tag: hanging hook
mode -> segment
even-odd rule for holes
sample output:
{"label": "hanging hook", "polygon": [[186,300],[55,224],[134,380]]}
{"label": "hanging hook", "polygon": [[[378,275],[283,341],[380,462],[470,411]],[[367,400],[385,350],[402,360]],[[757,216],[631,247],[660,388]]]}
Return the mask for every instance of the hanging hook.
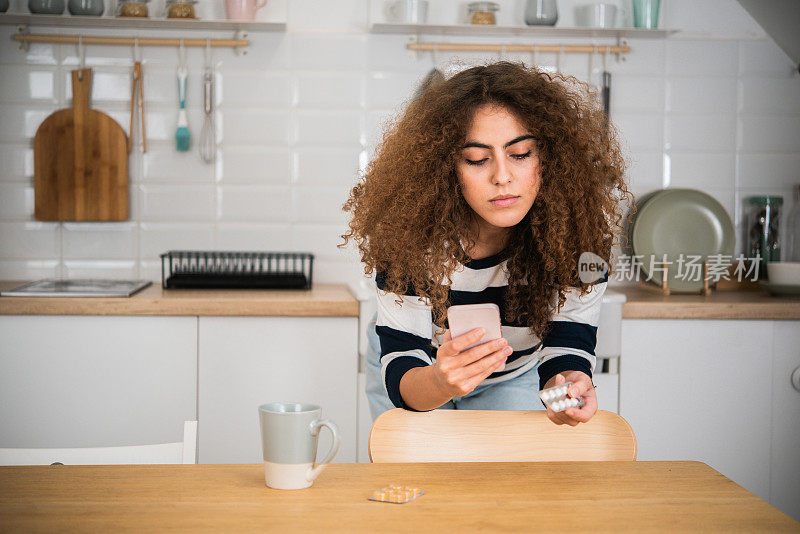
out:
{"label": "hanging hook", "polygon": [[210,69],[212,61],[211,60],[211,45],[210,38],[206,38],[205,57],[205,65],[206,69]]}
{"label": "hanging hook", "polygon": [[564,50],[564,45],[560,45],[559,51],[557,57],[557,71],[560,73],[562,70],[562,62]]}
{"label": "hanging hook", "polygon": [[134,37],[133,56],[134,62],[140,62],[141,60],[141,54],[139,46],[139,41],[138,37]]}
{"label": "hanging hook", "polygon": [[79,65],[79,69],[78,78],[81,82],[83,79],[82,70],[85,69],[85,51],[82,39],[82,35],[78,35],[78,47]]}
{"label": "hanging hook", "polygon": [[603,69],[604,71],[608,71],[607,61],[607,57],[609,48],[607,45],[604,49],[602,57],[603,65]]}
{"label": "hanging hook", "polygon": [[539,54],[540,50],[538,45],[534,45],[533,58],[534,65],[535,67],[539,65]]}
{"label": "hanging hook", "polygon": [[593,85],[595,60],[595,55],[597,51],[597,47],[595,44],[592,51],[589,54],[589,81],[590,85]]}
{"label": "hanging hook", "polygon": [[502,44],[499,51],[499,57],[498,59],[502,61],[503,60],[506,53],[506,45],[504,44]]}
{"label": "hanging hook", "polygon": [[434,68],[438,68],[439,61],[438,52],[438,43],[434,43],[432,54],[433,66]]}
{"label": "hanging hook", "polygon": [[186,65],[186,51],[184,41],[184,39],[180,39],[179,44],[179,53],[180,67],[185,67]]}

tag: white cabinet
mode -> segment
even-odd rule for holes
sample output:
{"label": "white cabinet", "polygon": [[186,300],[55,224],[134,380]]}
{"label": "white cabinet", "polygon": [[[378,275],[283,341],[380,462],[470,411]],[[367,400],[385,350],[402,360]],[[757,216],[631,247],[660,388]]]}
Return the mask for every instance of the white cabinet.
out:
{"label": "white cabinet", "polygon": [[774,358],[772,370],[772,451],[770,503],[800,522],[800,391],[792,385],[791,377],[794,372],[800,373],[800,321],[776,321],[774,328]]}
{"label": "white cabinet", "polygon": [[131,445],[182,441],[184,420],[196,420],[196,388],[197,318],[193,317],[79,316],[1,316],[0,324],[0,447],[43,448]]}
{"label": "white cabinet", "polygon": [[623,320],[622,353],[620,364],[620,414],[628,420],[637,436],[639,460],[696,460],[703,461],[763,499],[768,500],[770,493],[770,446],[772,403],[772,376],[773,322],[741,320],[645,320]]}
{"label": "white cabinet", "polygon": [[[257,409],[260,404],[275,401],[294,401],[318,404],[322,407],[323,416],[334,421],[340,430],[342,443],[334,462],[356,462],[357,423],[358,318],[351,317],[199,317],[199,386],[198,395],[199,429],[199,463],[258,463],[263,462]],[[320,458],[328,449],[331,437],[326,429],[320,433]]]}

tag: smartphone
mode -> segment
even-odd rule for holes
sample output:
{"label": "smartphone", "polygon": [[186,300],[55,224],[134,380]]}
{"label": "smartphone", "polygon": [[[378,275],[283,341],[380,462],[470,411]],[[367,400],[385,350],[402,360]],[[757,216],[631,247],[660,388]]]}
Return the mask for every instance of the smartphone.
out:
{"label": "smartphone", "polygon": [[485,333],[483,337],[477,342],[467,347],[467,349],[502,337],[500,311],[498,305],[491,303],[484,303],[480,304],[458,305],[449,307],[447,311],[448,322],[452,338],[462,335],[476,328],[483,328]]}

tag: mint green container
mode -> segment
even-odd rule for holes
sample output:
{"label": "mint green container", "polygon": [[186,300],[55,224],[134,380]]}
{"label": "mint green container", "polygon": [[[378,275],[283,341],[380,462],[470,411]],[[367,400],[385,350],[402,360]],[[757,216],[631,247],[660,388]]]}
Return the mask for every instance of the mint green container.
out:
{"label": "mint green container", "polygon": [[632,0],[633,8],[634,27],[638,28],[655,29],[658,27],[658,23],[660,4],[660,0]]}

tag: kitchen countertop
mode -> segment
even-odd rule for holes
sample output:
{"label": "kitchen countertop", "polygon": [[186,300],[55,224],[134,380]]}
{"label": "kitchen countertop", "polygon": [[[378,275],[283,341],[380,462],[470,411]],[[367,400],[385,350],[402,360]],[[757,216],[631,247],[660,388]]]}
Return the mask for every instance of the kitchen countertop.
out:
{"label": "kitchen countertop", "polygon": [[[243,316],[358,316],[358,301],[346,285],[316,284],[311,291],[295,290],[163,290],[159,281],[129,298],[54,298],[32,297],[0,297],[0,315],[152,315]],[[800,297],[772,297],[756,286],[746,290],[718,290],[708,296],[674,293],[665,297],[656,286],[639,285],[609,287],[612,291],[624,294],[627,299],[622,310],[624,319],[731,319],[754,320],[800,320]],[[25,282],[0,282],[0,290],[13,288]]]}
{"label": "kitchen countertop", "polygon": [[622,310],[624,319],[729,319],[752,320],[800,320],[800,297],[774,297],[755,284],[747,289],[735,290],[714,290],[710,295],[674,293],[664,296],[658,286],[640,284],[635,286],[611,286],[608,290],[624,294],[627,298]]}
{"label": "kitchen countertop", "polygon": [[[122,298],[0,297],[0,315],[140,315],[203,316],[338,316],[358,317],[358,301],[345,285],[317,284],[310,290],[205,290],[163,289],[159,281],[130,297]],[[25,283],[1,281],[0,290],[10,289]]]}

